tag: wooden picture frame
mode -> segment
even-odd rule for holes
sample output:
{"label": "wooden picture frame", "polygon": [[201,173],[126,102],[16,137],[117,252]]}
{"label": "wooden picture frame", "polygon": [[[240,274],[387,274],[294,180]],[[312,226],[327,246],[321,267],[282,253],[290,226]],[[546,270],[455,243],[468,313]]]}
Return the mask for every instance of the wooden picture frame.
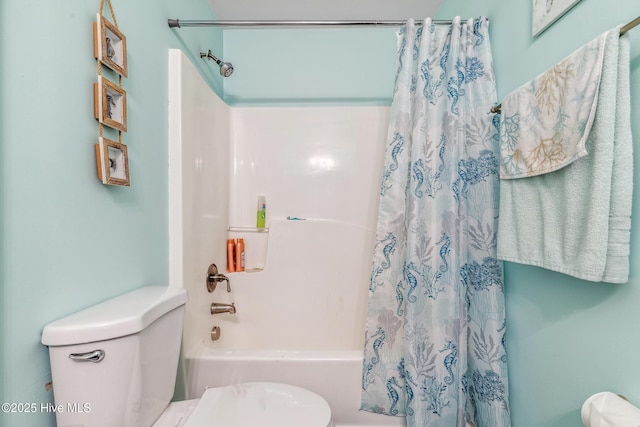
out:
{"label": "wooden picture frame", "polygon": [[126,91],[102,76],[98,76],[98,83],[94,83],[94,116],[99,122],[105,125],[119,130],[125,132],[127,131],[127,114]]}
{"label": "wooden picture frame", "polygon": [[102,63],[122,76],[127,77],[128,73],[127,66],[127,59],[126,38],[115,26],[98,12],[97,19],[93,26],[94,32],[94,57]]}
{"label": "wooden picture frame", "polygon": [[128,150],[125,145],[107,138],[99,137],[99,144],[95,144],[95,148],[96,164],[98,177],[103,184],[126,186],[130,186],[130,182],[128,156]]}
{"label": "wooden picture frame", "polygon": [[549,27],[556,21],[565,14],[581,0],[532,0],[532,36],[536,37]]}

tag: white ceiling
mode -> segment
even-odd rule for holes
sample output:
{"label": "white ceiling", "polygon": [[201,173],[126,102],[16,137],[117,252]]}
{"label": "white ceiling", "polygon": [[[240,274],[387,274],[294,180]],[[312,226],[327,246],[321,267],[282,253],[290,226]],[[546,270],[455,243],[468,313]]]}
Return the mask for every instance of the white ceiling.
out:
{"label": "white ceiling", "polygon": [[440,7],[444,0],[208,0],[217,18],[221,20],[401,20],[410,18],[421,19],[434,16]]}

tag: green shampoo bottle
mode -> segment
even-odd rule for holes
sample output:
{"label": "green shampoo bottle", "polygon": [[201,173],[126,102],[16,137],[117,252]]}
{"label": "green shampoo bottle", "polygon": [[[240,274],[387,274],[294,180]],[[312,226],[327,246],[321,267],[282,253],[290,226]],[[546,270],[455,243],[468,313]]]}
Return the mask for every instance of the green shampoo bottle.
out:
{"label": "green shampoo bottle", "polygon": [[256,227],[259,229],[264,229],[266,226],[266,199],[264,195],[258,196],[257,214],[257,218]]}

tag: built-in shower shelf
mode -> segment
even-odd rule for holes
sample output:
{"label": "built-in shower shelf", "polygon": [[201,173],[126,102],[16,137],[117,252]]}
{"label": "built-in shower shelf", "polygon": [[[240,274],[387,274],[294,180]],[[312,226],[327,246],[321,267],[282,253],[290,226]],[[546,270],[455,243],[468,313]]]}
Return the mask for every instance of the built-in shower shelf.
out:
{"label": "built-in shower shelf", "polygon": [[269,232],[269,228],[246,227],[241,227],[229,226],[228,229],[229,232],[236,232],[257,233],[267,233]]}
{"label": "built-in shower shelf", "polygon": [[262,228],[242,226],[228,226],[228,238],[241,238],[244,240],[245,256],[245,268],[244,272],[249,273],[262,271],[266,263],[269,235],[269,227]]}

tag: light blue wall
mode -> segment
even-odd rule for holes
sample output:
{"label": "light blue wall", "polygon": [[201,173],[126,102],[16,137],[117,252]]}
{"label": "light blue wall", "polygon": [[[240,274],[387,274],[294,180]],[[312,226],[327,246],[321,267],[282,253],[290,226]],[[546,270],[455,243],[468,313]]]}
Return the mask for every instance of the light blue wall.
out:
{"label": "light blue wall", "polygon": [[361,29],[278,29],[224,30],[225,60],[233,62],[235,69],[234,75],[224,81],[225,101],[232,105],[259,105],[350,104],[389,105],[391,99],[395,74],[396,29],[387,28]]}
{"label": "light blue wall", "polygon": [[[8,322],[7,313],[5,307],[5,278],[4,256],[5,246],[4,241],[5,223],[4,218],[5,216],[3,207],[5,198],[4,196],[5,192],[3,181],[5,176],[4,171],[5,167],[2,159],[6,158],[4,147],[5,144],[3,131],[4,127],[4,120],[0,109],[0,220],[2,235],[0,238],[0,297],[0,336],[0,403],[5,402],[6,400],[4,388],[5,378],[5,352],[8,350],[5,338],[5,326]],[[5,7],[3,2],[0,2],[0,24],[4,23],[3,17],[5,14]],[[1,82],[3,72],[0,76],[0,100],[4,98],[5,91]],[[8,61],[0,54],[0,70],[3,70],[3,65]],[[0,412],[0,421],[3,421],[3,416]],[[0,38],[0,47],[2,47],[2,42]]]}
{"label": "light blue wall", "polygon": [[[507,338],[513,426],[518,427],[568,427],[581,426],[579,411],[584,400],[595,392],[609,390],[625,395],[640,407],[640,334],[638,330],[638,314],[640,307],[639,249],[640,227],[637,213],[640,200],[640,181],[636,172],[632,230],[631,277],[629,283],[622,285],[586,282],[538,268],[506,263],[505,270],[508,324]],[[491,20],[491,36],[499,98],[531,79],[601,33],[617,25],[629,22],[640,14],[638,0],[583,1],[536,39],[531,37],[531,0],[446,0],[438,17],[487,15]],[[638,140],[640,133],[640,27],[629,32],[632,46],[632,101],[633,133]],[[634,169],[640,170],[638,159]]]}
{"label": "light blue wall", "polygon": [[[215,69],[197,58],[198,52],[209,48],[222,53],[222,30],[188,29],[173,31],[166,26],[167,18],[214,19],[205,0],[113,0],[118,23],[128,42],[129,78],[123,80],[128,94],[128,131],[122,136],[129,149],[131,188],[105,187],[97,181],[93,144],[97,142],[98,128],[93,116],[93,84],[96,80],[96,62],[93,56],[92,27],[99,1],[1,0],[0,5],[0,55],[2,67],[0,74],[0,219],[2,239],[0,265],[0,389],[2,402],[49,402],[53,395],[43,387],[51,379],[47,350],[40,342],[41,331],[47,323],[102,300],[144,285],[168,284],[167,163],[167,53],[170,47],[186,48],[213,88],[221,93],[222,82]],[[36,413],[1,417],[0,425],[17,427],[55,425],[51,414]],[[114,133],[107,130],[106,136],[118,139]]]}

